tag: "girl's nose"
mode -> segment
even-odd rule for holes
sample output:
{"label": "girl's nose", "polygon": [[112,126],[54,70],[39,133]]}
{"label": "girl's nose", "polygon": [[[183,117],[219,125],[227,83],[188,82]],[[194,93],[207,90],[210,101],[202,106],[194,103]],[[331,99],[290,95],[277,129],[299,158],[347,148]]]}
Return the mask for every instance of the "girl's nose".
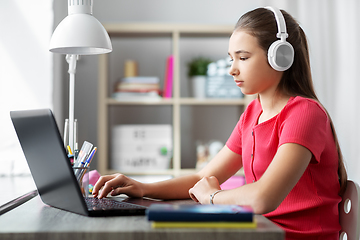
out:
{"label": "girl's nose", "polygon": [[234,67],[234,64],[232,64],[229,70],[229,74],[233,76],[239,75],[239,71],[238,68]]}

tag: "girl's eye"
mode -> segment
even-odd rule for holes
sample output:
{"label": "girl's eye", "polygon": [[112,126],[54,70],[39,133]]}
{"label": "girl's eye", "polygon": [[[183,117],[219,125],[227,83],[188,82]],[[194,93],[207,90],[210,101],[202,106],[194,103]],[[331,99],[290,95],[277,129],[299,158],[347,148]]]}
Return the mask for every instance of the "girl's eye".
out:
{"label": "girl's eye", "polygon": [[243,61],[247,60],[249,58],[247,57],[241,57],[240,60]]}

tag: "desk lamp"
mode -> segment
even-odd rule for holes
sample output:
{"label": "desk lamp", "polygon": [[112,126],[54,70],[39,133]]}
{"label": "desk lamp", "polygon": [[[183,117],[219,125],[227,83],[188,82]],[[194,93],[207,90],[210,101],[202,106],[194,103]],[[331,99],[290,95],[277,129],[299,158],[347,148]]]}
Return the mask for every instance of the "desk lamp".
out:
{"label": "desk lamp", "polygon": [[[49,50],[52,52],[57,53],[66,54],[66,59],[69,65],[69,69],[68,72],[70,76],[69,85],[69,116],[68,125],[69,123],[68,142],[70,147],[74,152],[75,146],[74,140],[76,132],[74,130],[74,104],[76,63],[80,55],[88,55],[108,53],[112,51],[112,45],[108,33],[102,25],[96,18],[92,16],[93,10],[93,0],[68,0],[68,16],[62,20],[55,30],[51,38]],[[68,133],[64,133],[65,136]]]}

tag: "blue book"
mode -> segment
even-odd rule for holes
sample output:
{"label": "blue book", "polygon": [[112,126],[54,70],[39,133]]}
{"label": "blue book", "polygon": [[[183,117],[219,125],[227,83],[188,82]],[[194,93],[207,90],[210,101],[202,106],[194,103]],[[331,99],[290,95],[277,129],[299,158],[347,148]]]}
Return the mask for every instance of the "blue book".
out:
{"label": "blue book", "polygon": [[163,222],[167,221],[176,222],[186,222],[188,221],[195,222],[253,222],[253,210],[249,207],[245,206],[231,205],[194,205],[168,204],[153,204],[145,211],[149,221],[159,221]]}

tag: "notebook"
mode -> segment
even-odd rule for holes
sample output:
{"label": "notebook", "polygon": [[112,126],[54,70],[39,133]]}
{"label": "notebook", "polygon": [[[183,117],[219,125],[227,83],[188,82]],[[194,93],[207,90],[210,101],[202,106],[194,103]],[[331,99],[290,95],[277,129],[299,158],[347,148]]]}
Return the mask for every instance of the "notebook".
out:
{"label": "notebook", "polygon": [[253,212],[252,208],[248,206],[228,205],[193,205],[185,204],[187,205],[177,204],[153,204],[146,210],[147,216],[149,221],[168,222],[199,222],[197,223],[206,222],[253,222]]}
{"label": "notebook", "polygon": [[145,211],[147,207],[139,205],[108,199],[104,199],[84,198],[82,194],[74,173],[70,162],[66,154],[66,150],[53,115],[50,109],[41,109],[37,110],[11,111],[10,115],[26,159],[39,194],[43,202],[50,206],[64,210],[88,216],[116,216],[145,215]]}

